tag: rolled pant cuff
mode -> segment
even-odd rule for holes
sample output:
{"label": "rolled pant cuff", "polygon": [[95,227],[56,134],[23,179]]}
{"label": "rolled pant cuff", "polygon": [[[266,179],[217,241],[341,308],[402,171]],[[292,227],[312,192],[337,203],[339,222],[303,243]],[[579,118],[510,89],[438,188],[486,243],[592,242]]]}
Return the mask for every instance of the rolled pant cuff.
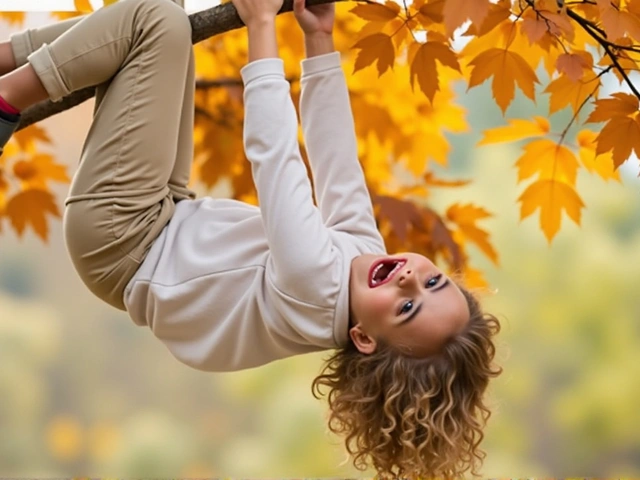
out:
{"label": "rolled pant cuff", "polygon": [[33,47],[29,33],[29,31],[25,31],[17,33],[10,36],[10,42],[17,67],[21,66],[27,63],[27,58],[33,51]]}
{"label": "rolled pant cuff", "polygon": [[60,100],[72,92],[66,86],[58,71],[57,67],[52,56],[48,45],[44,44],[37,50],[28,56],[28,60],[39,78],[48,94],[51,101],[56,102]]}

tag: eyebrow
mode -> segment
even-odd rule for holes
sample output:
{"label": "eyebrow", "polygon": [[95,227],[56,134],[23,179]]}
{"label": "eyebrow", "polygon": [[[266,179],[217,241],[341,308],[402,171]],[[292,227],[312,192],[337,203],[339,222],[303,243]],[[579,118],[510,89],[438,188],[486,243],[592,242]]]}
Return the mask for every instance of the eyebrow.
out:
{"label": "eyebrow", "polygon": [[[423,304],[422,303],[417,307],[413,311],[408,317],[397,325],[403,325],[408,323],[414,319],[418,315],[422,309]],[[446,279],[442,284],[436,287],[429,290],[430,294],[436,292],[448,286],[450,283],[449,279]]]}

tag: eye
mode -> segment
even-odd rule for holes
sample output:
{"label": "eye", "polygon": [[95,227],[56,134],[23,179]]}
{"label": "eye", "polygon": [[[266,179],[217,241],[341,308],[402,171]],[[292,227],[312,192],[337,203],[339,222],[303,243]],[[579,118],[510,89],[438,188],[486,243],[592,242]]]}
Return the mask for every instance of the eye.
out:
{"label": "eye", "polygon": [[403,315],[409,313],[413,308],[413,301],[408,301],[403,304],[398,313],[398,315]]}
{"label": "eye", "polygon": [[442,279],[442,274],[438,274],[438,275],[431,277],[427,280],[425,284],[425,288],[432,288],[439,284],[441,277]]}

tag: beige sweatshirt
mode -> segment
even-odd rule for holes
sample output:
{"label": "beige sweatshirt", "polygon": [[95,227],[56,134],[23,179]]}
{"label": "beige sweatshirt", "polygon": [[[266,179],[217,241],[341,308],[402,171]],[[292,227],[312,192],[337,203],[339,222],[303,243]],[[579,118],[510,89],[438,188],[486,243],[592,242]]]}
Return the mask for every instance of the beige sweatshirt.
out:
{"label": "beige sweatshirt", "polygon": [[313,202],[311,185],[299,151],[296,114],[281,59],[264,59],[249,64],[241,71],[245,87],[245,114],[244,141],[259,199],[259,208],[235,200],[206,198],[178,203],[175,213],[124,292],[124,300],[133,322],[148,326],[178,360],[197,369],[209,371],[230,371],[249,368],[294,355],[346,346],[348,339],[350,261],[362,253],[385,253],[385,247],[374,220],[370,198],[358,160],[352,113],[338,52],[302,61],[301,120],[314,180],[317,206]]}

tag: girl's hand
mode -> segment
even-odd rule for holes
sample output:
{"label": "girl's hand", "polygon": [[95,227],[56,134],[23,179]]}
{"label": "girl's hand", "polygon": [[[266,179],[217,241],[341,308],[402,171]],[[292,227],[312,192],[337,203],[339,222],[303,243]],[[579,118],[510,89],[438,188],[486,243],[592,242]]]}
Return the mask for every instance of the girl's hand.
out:
{"label": "girl's hand", "polygon": [[325,34],[332,35],[335,17],[335,5],[332,3],[328,4],[311,6],[305,8],[305,0],[294,0],[293,8],[294,14],[305,35]]}
{"label": "girl's hand", "polygon": [[232,0],[232,2],[236,8],[240,17],[248,28],[257,23],[262,23],[266,21],[270,22],[274,20],[276,15],[282,7],[283,0]]}

